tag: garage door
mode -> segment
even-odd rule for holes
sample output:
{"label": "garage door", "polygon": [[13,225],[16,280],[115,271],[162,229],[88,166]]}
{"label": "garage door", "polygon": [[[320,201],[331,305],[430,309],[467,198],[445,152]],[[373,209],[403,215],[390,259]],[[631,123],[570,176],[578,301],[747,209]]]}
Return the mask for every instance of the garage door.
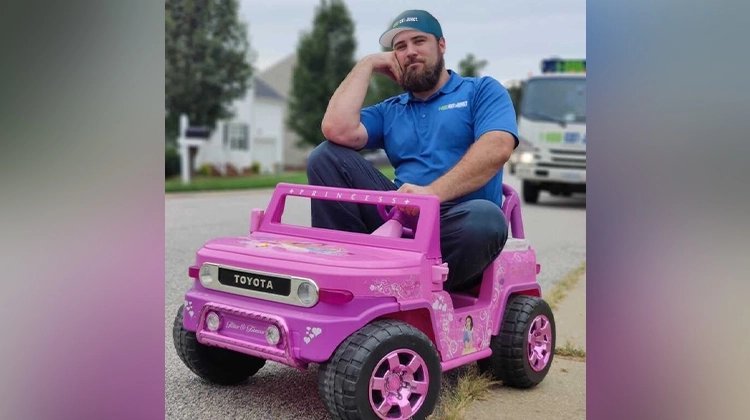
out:
{"label": "garage door", "polygon": [[267,173],[274,171],[275,167],[278,143],[277,139],[272,137],[259,137],[254,140],[252,150],[253,160],[259,163],[261,168],[261,172]]}

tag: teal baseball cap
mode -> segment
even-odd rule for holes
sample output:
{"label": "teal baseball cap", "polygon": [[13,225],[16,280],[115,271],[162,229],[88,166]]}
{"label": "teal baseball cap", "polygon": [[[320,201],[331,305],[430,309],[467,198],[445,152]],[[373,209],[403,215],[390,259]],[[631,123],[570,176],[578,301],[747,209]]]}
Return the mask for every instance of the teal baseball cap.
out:
{"label": "teal baseball cap", "polygon": [[379,41],[382,46],[388,48],[393,48],[393,38],[400,32],[408,30],[415,30],[435,35],[438,39],[443,37],[441,26],[436,18],[429,13],[423,10],[406,10],[395,18],[392,23],[391,28],[382,34]]}

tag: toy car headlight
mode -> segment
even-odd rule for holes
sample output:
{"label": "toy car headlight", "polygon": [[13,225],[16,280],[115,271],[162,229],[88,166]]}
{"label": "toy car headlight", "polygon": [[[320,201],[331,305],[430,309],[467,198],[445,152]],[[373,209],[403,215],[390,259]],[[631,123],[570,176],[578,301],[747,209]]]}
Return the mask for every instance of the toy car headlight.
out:
{"label": "toy car headlight", "polygon": [[209,330],[212,331],[216,331],[219,329],[220,323],[220,319],[219,315],[214,312],[209,312],[206,318],[206,324]]}
{"label": "toy car headlight", "polygon": [[315,286],[313,284],[306,282],[302,282],[298,287],[297,293],[298,297],[303,304],[307,305],[311,305],[317,302],[318,297],[318,293]]}
{"label": "toy car headlight", "polygon": [[523,152],[520,156],[520,162],[525,163],[531,163],[534,161],[534,157],[533,153],[529,152]]}
{"label": "toy car headlight", "polygon": [[200,281],[204,286],[209,284],[213,282],[212,274],[211,271],[212,271],[210,266],[208,265],[204,265],[200,267],[199,277]]}
{"label": "toy car headlight", "polygon": [[273,325],[270,325],[267,329],[265,333],[265,336],[269,344],[274,345],[278,344],[280,340],[280,333],[279,328]]}

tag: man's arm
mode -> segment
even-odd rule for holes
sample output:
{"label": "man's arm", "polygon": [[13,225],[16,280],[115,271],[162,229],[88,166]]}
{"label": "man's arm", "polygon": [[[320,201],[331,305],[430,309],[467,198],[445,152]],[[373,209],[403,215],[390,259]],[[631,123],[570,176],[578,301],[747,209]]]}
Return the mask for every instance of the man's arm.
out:
{"label": "man's arm", "polygon": [[[483,186],[500,170],[510,157],[515,145],[515,137],[509,133],[502,131],[489,131],[480,137],[470,148],[461,160],[448,172],[428,186],[418,186],[410,184],[403,184],[398,192],[437,195],[441,203],[453,200],[473,192]],[[415,209],[409,214],[416,214]]]}
{"label": "man's arm", "polygon": [[515,147],[515,139],[512,134],[502,131],[489,131],[480,137],[470,148],[464,156],[451,170],[427,187],[434,194],[438,196],[441,202],[447,202],[471,193],[483,186],[499,171],[508,160]]}
{"label": "man's arm", "polygon": [[325,138],[332,142],[357,150],[362,149],[367,143],[369,134],[360,120],[360,114],[373,72],[384,73],[396,81],[400,80],[401,71],[393,53],[387,52],[367,56],[359,61],[336,90],[330,100],[322,122],[321,129]]}

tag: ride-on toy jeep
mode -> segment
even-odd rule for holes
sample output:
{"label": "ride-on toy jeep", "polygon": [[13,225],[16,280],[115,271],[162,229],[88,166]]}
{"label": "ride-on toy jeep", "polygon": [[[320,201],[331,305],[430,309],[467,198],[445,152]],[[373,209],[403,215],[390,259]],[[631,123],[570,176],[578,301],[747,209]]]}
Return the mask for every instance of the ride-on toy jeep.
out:
{"label": "ride-on toy jeep", "polygon": [[[304,370],[312,363],[319,364],[319,393],[333,419],[393,419],[426,418],[435,408],[441,386],[442,372],[474,362],[508,386],[525,388],[536,385],[546,376],[553,359],[556,330],[553,315],[536,280],[539,269],[534,251],[524,238],[519,199],[515,191],[505,184],[503,211],[510,224],[511,235],[502,253],[484,273],[483,281],[474,293],[448,293],[442,289],[450,267],[441,261],[439,238],[439,202],[435,196],[286,184],[277,185],[267,209],[251,211],[249,235],[214,239],[197,252],[196,264],[189,268],[189,277],[196,279],[175,319],[173,334],[178,357],[197,375],[216,384],[236,384],[255,374],[269,360]],[[281,222],[285,203],[288,196],[376,205],[385,223],[370,235],[286,224]],[[398,210],[403,205],[420,207],[419,217],[412,217]]]}

